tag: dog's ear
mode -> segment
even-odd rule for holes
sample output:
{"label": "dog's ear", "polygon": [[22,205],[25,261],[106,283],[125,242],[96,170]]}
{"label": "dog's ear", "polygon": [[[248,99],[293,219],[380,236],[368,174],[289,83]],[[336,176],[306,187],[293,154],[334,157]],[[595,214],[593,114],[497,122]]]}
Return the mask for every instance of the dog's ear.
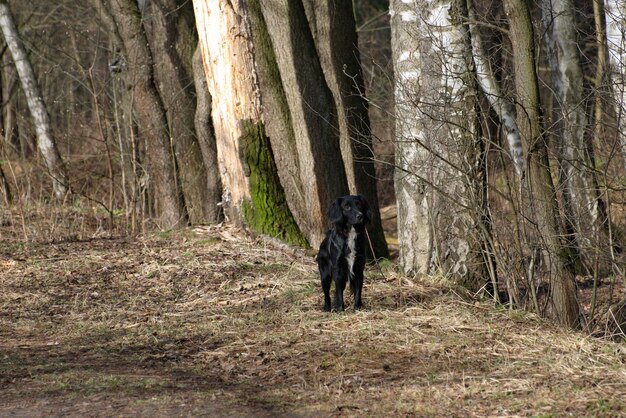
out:
{"label": "dog's ear", "polygon": [[368,223],[371,221],[372,217],[372,212],[367,201],[363,196],[359,195],[358,196],[359,200],[360,199],[362,210],[364,214],[365,218],[364,223]]}
{"label": "dog's ear", "polygon": [[341,207],[342,199],[341,197],[337,199],[333,203],[328,210],[327,215],[330,221],[333,225],[337,224],[341,222],[343,218],[343,212]]}

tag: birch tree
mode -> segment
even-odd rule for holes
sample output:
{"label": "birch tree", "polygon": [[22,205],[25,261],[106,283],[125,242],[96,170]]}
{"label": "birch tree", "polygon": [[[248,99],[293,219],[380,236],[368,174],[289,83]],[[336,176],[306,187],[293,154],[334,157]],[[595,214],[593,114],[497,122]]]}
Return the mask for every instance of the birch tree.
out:
{"label": "birch tree", "polygon": [[608,50],[609,68],[609,75],[614,96],[616,124],[616,129],[620,144],[625,168],[626,166],[626,5],[623,1],[617,0],[605,0],[606,41]]}
{"label": "birch tree", "polygon": [[469,69],[470,50],[468,34],[461,24],[466,17],[464,2],[393,1],[391,5],[392,51],[396,77],[396,195],[398,206],[398,232],[400,244],[400,262],[405,272],[414,274],[440,271],[470,288],[477,289],[484,285],[487,278],[487,261],[481,252],[481,241],[486,237],[478,232],[487,230],[482,225],[486,202],[484,194],[484,176],[481,172],[482,145],[476,122],[475,89]]}
{"label": "birch tree", "polygon": [[0,0],[0,28],[7,43],[8,48],[11,53],[27,102],[35,127],[37,139],[37,146],[44,160],[48,172],[52,179],[54,193],[57,198],[62,199],[69,190],[69,185],[65,167],[52,134],[50,118],[41,93],[32,67],[29,60],[26,50],[15,25],[15,21],[6,0]]}
{"label": "birch tree", "polygon": [[492,108],[498,117],[499,121],[503,128],[510,156],[514,164],[516,173],[521,180],[525,167],[522,144],[517,119],[516,111],[514,103],[505,95],[495,77],[494,72],[490,65],[489,58],[484,48],[482,37],[478,25],[479,21],[476,14],[473,0],[467,0],[468,16],[467,25],[469,29],[471,38],[471,45],[476,77],[479,85]]}

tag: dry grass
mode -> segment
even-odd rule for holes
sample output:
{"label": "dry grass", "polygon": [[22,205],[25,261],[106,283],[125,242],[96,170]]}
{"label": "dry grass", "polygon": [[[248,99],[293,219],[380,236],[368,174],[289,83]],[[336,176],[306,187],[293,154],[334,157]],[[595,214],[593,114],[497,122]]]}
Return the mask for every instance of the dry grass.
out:
{"label": "dry grass", "polygon": [[365,311],[325,314],[313,257],[228,228],[208,227],[174,233],[140,237],[40,243],[4,238],[0,253],[0,415],[45,416],[111,415],[168,416],[296,416],[613,416],[625,414],[626,356],[623,344],[603,341],[561,329],[527,313],[496,308],[490,303],[476,301],[442,281],[431,278],[409,279],[396,274],[391,264],[368,271],[364,293]]}

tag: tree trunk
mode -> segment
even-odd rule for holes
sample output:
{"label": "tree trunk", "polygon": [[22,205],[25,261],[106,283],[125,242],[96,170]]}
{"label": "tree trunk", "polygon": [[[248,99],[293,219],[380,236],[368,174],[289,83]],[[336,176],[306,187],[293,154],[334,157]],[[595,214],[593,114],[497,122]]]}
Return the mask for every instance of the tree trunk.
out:
{"label": "tree trunk", "polygon": [[307,245],[288,207],[284,191],[279,179],[262,118],[261,96],[256,66],[250,15],[248,5],[242,2],[227,3],[217,0],[195,0],[194,6],[204,65],[212,101],[212,108],[221,178],[224,189],[224,203],[227,217],[232,221],[249,226],[253,230],[298,245]]}
{"label": "tree trunk", "polygon": [[482,38],[477,24],[478,20],[475,14],[474,4],[473,0],[467,0],[468,18],[469,16],[468,25],[471,36],[472,53],[474,62],[477,81],[480,87],[483,91],[491,107],[498,117],[503,128],[510,154],[515,167],[516,173],[521,180],[524,171],[524,160],[522,144],[517,123],[515,106],[501,91],[495,76],[490,65],[489,58],[484,48]]}
{"label": "tree trunk", "polygon": [[617,125],[617,133],[621,148],[624,165],[626,168],[626,23],[626,4],[620,0],[606,0],[605,6],[606,38],[609,60],[609,74],[613,90]]}
{"label": "tree trunk", "polygon": [[476,290],[484,285],[488,277],[485,267],[488,259],[484,257],[481,248],[489,229],[484,226],[486,207],[482,149],[480,134],[477,130],[475,91],[469,71],[469,38],[460,23],[465,15],[465,3],[460,1],[440,2],[435,5],[420,1],[394,1],[392,5],[392,51],[396,77],[396,196],[398,203],[398,232],[400,244],[401,265],[407,273],[428,273],[439,271],[450,276],[454,281]]}
{"label": "tree trunk", "polygon": [[372,143],[367,101],[366,99],[353,11],[352,2],[333,0],[305,0],[304,2],[310,27],[314,35],[317,51],[326,81],[333,95],[335,107],[337,110],[341,149],[348,182],[351,193],[363,195],[370,204],[373,214],[372,222],[368,228],[375,255],[379,257],[388,257],[389,255],[380,220]]}
{"label": "tree trunk", "polygon": [[200,46],[198,45],[193,57],[193,67],[194,81],[196,96],[196,106],[194,118],[195,131],[201,151],[207,178],[206,179],[206,185],[207,217],[210,222],[219,222],[222,218],[222,212],[220,208],[222,192],[222,186],[219,171],[215,133],[211,116],[212,101],[209,91],[202,61],[202,55]]}
{"label": "tree trunk", "polygon": [[296,142],[301,180],[303,184],[305,206],[309,209],[308,223],[301,226],[313,246],[317,246],[322,241],[326,227],[326,211],[337,197],[348,194],[349,190],[340,148],[337,126],[337,114],[332,94],[326,83],[315,47],[311,33],[303,28],[308,28],[304,7],[300,1],[288,1],[260,0],[261,7],[272,43],[291,116]]}
{"label": "tree trunk", "polygon": [[19,131],[16,119],[16,102],[14,93],[17,81],[14,66],[10,59],[9,55],[5,52],[2,56],[1,62],[2,66],[2,120],[3,124],[2,126],[4,141],[13,148],[21,158],[29,158],[34,151],[28,147],[28,143],[20,141]]}
{"label": "tree trunk", "polygon": [[540,109],[538,83],[535,65],[533,30],[529,10],[524,0],[505,0],[504,5],[509,24],[509,35],[511,40],[514,58],[514,70],[517,105],[518,124],[527,161],[526,187],[529,210],[526,215],[534,223],[537,246],[544,250],[549,269],[552,302],[556,319],[561,324],[576,327],[580,325],[579,310],[576,294],[576,288],[570,263],[571,259],[568,248],[561,242],[562,235],[556,198],[548,157],[548,150],[541,128],[542,115]]}
{"label": "tree trunk", "polygon": [[433,239],[428,216],[428,205],[426,191],[428,180],[413,173],[416,168],[423,167],[429,158],[430,152],[413,139],[420,125],[419,115],[415,108],[419,100],[419,68],[421,57],[421,52],[416,41],[416,4],[408,4],[400,0],[390,1],[392,60],[394,64],[395,86],[395,130],[396,134],[395,145],[395,161],[396,167],[394,183],[398,214],[398,237],[400,254],[399,263],[404,272],[411,275],[427,274],[430,270]]}
{"label": "tree trunk", "polygon": [[257,72],[261,91],[263,117],[266,131],[270,141],[278,173],[285,191],[289,207],[305,236],[309,228],[309,219],[311,215],[304,198],[305,193],[303,183],[301,179],[300,161],[290,112],[272,44],[262,12],[259,0],[251,0],[249,3]]}
{"label": "tree trunk", "polygon": [[192,3],[186,1],[182,2],[175,0],[156,0],[146,4],[144,12],[146,31],[154,61],[154,79],[165,109],[173,145],[181,187],[189,220],[193,224],[200,224],[212,221],[211,215],[216,210],[209,205],[216,204],[207,199],[207,176],[198,139],[194,128],[195,102],[195,93],[193,84],[192,63],[193,54],[197,43]]}
{"label": "tree trunk", "polygon": [[[578,51],[574,1],[570,0],[544,0],[543,9],[547,43],[549,47],[548,60],[554,76],[558,134],[559,161],[563,188],[563,204],[567,219],[573,233],[572,246],[589,270],[593,270],[597,258],[609,251],[609,241],[606,228],[607,219],[594,170],[592,135],[587,113],[582,66]],[[604,266],[605,272],[609,266]]]}
{"label": "tree trunk", "polygon": [[145,137],[147,144],[149,184],[154,191],[155,207],[159,227],[163,229],[177,228],[187,225],[187,215],[177,176],[166,113],[163,103],[155,84],[153,70],[153,60],[141,20],[141,16],[135,0],[109,0],[111,13],[116,25],[115,29],[123,42],[123,47],[128,68],[125,77],[134,95],[134,104],[142,133]]}
{"label": "tree trunk", "polygon": [[50,119],[32,68],[25,49],[15,25],[14,20],[6,0],[0,0],[0,27],[12,55],[35,126],[37,138],[37,145],[44,159],[48,171],[52,179],[55,196],[60,199],[64,197],[69,190],[69,183],[63,162],[51,132]]}
{"label": "tree trunk", "polygon": [[[7,178],[2,167],[2,163],[0,160],[0,193],[2,196],[2,200],[4,204],[8,206],[12,203],[12,197],[11,192]],[[4,154],[3,153],[2,147],[0,145],[0,155]]]}
{"label": "tree trunk", "polygon": [[217,143],[217,151],[221,180],[223,188],[223,205],[227,219],[243,225],[244,221],[240,208],[243,202],[251,199],[249,183],[240,160],[239,139],[243,134],[242,120],[260,121],[260,99],[254,71],[254,61],[249,36],[249,23],[242,19],[241,13],[245,12],[245,5],[239,2],[227,3],[217,0],[194,0],[194,9],[207,82],[212,100],[212,115]]}

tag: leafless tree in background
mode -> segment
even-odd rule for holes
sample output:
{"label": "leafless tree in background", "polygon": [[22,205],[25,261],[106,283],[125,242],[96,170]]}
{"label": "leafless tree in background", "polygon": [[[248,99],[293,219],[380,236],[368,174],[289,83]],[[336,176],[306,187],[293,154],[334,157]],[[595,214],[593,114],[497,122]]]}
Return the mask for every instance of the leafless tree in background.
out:
{"label": "leafless tree in background", "polygon": [[13,16],[7,2],[3,0],[0,4],[0,28],[12,56],[34,123],[37,136],[37,147],[43,157],[53,183],[54,193],[58,199],[62,199],[67,193],[69,189],[69,184],[63,161],[52,134],[50,119],[32,67],[25,48],[16,27]]}

